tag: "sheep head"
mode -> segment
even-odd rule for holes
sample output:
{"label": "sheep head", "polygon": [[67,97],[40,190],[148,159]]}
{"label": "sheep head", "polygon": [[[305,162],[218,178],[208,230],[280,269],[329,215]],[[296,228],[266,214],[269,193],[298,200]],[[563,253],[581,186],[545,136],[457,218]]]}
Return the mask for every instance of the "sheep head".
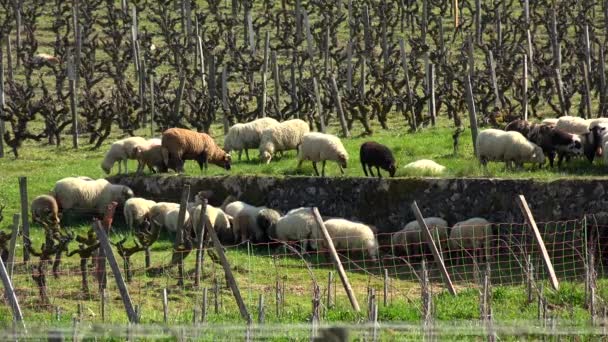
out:
{"label": "sheep head", "polygon": [[397,168],[394,162],[391,162],[387,168],[388,173],[389,171],[390,177],[394,177]]}
{"label": "sheep head", "polygon": [[260,160],[267,164],[269,164],[272,158],[272,154],[267,151],[265,151],[260,154]]}

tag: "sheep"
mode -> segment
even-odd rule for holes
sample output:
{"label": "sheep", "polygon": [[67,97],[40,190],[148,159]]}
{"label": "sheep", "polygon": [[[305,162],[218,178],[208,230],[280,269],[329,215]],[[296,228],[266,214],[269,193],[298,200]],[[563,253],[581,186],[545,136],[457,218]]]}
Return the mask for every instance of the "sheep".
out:
{"label": "sheep", "polygon": [[302,250],[307,250],[309,246],[312,249],[317,249],[317,242],[320,237],[320,231],[316,220],[312,212],[312,208],[306,207],[301,207],[290,210],[283,216],[279,218],[275,225],[275,229],[270,231],[269,234],[270,238],[285,242],[298,241]]}
{"label": "sheep", "polygon": [[557,128],[568,133],[581,135],[589,133],[589,126],[590,122],[584,119],[579,117],[567,116],[561,116],[558,120],[555,126]]}
{"label": "sheep", "polygon": [[296,149],[301,142],[304,134],[309,133],[309,126],[305,121],[298,119],[292,119],[265,129],[262,133],[259,148],[259,156],[260,160],[267,164],[269,164],[275,152],[279,152]]}
{"label": "sheep", "polygon": [[381,168],[389,173],[390,177],[394,177],[396,170],[396,162],[391,150],[386,146],[373,141],[367,141],[360,146],[360,161],[365,175],[367,178],[368,174],[366,167],[369,168],[369,174],[374,178],[372,167],[376,167],[378,177],[382,178],[381,174],[379,170]]}
{"label": "sheep", "polygon": [[546,159],[541,148],[537,145],[527,140],[521,133],[514,131],[510,131],[506,132],[501,130],[493,129],[486,129],[478,134],[476,142],[477,157],[482,165],[487,168],[487,161],[504,161],[508,170],[511,166],[512,161],[516,166],[523,167],[523,162],[530,162],[542,165]]}
{"label": "sheep", "polygon": [[547,119],[543,119],[541,123],[544,124],[554,126],[557,124],[558,120],[557,118],[545,118]]}
{"label": "sheep", "polygon": [[279,212],[272,209],[266,208],[259,211],[256,219],[256,223],[259,228],[270,236],[270,232],[276,231],[276,224],[281,216]]}
{"label": "sheep", "polygon": [[201,170],[207,169],[207,163],[210,162],[226,169],[230,171],[231,165],[231,156],[219,147],[215,142],[212,137],[204,133],[200,133],[186,129],[178,128],[171,128],[164,131],[162,135],[162,146],[164,149],[164,164],[174,166],[177,172],[181,173],[185,172],[183,166],[185,160],[196,160]]}
{"label": "sheep", "polygon": [[34,66],[38,67],[46,65],[47,66],[51,67],[60,63],[60,59],[55,56],[49,54],[43,53],[39,53],[33,56],[31,61]]}
{"label": "sheep", "polygon": [[[235,239],[238,235],[233,232],[233,223],[231,225],[232,217],[228,215],[220,208],[207,204],[206,207],[206,214],[221,243],[236,243]],[[189,215],[192,226],[196,232],[200,232],[200,218],[202,206],[199,204],[194,204],[196,205],[189,209]]]}
{"label": "sheep", "polygon": [[513,121],[506,126],[505,131],[516,131],[520,133],[530,141],[536,144],[542,148],[544,154],[548,156],[551,168],[552,167],[556,153],[559,153],[558,166],[561,166],[562,161],[565,156],[574,155],[579,155],[583,154],[583,140],[579,135],[568,133],[550,125],[530,123],[524,120],[517,119]]}
{"label": "sheep", "polygon": [[[475,217],[467,220],[456,223],[451,230],[449,240],[449,248],[452,253],[456,252],[457,253],[468,251],[472,251],[472,256],[475,257],[483,247],[486,247],[486,240],[492,233],[492,224],[484,218]],[[454,258],[457,260],[462,258]]]}
{"label": "sheep", "polygon": [[148,143],[146,139],[141,137],[130,137],[119,140],[113,143],[104,158],[101,164],[101,168],[106,174],[110,173],[113,166],[117,161],[119,164],[119,169],[118,174],[122,173],[122,167],[121,162],[124,162],[124,172],[127,173],[127,160],[135,158],[133,153],[136,146],[147,145]]}
{"label": "sheep", "polygon": [[129,230],[132,231],[134,227],[138,229],[140,225],[144,220],[150,210],[156,203],[155,201],[144,199],[146,198],[134,197],[129,199],[125,202],[123,211],[124,215],[125,221]]}
{"label": "sheep", "polygon": [[155,205],[151,206],[147,215],[148,220],[154,225],[165,228],[169,231],[177,231],[177,215],[175,215],[179,213],[180,205],[181,204],[169,202],[157,202]]}
{"label": "sheep", "polygon": [[250,159],[248,153],[248,149],[258,148],[260,144],[262,132],[265,129],[273,126],[279,124],[279,122],[272,118],[267,117],[255,120],[248,123],[238,123],[230,127],[224,139],[224,150],[229,153],[234,150],[238,152],[238,160],[241,161],[242,152],[244,149],[248,162]]}
{"label": "sheep", "polygon": [[446,171],[446,167],[441,165],[437,163],[432,160],[425,159],[421,159],[407,164],[407,165],[403,166],[407,173],[420,173],[432,175],[438,175],[443,173]]}
{"label": "sheep", "polygon": [[[378,255],[378,243],[374,235],[374,228],[359,222],[355,222],[340,218],[333,218],[325,221],[324,224],[334,245],[337,250],[344,249],[361,249],[367,251],[367,252],[373,261],[377,261]],[[321,240],[324,242],[321,244],[325,246],[325,240]]]}
{"label": "sheep", "polygon": [[163,151],[164,148],[159,144],[157,145],[139,146],[135,147],[133,155],[138,162],[138,167],[136,172],[138,175],[142,174],[145,167],[147,166],[151,172],[155,173],[157,172],[168,172],[167,166],[164,161],[164,157],[165,153]]}
{"label": "sheep", "polygon": [[342,143],[339,138],[333,135],[316,132],[311,132],[305,134],[299,147],[297,159],[298,159],[298,164],[297,169],[300,169],[304,160],[311,160],[317,177],[319,174],[316,163],[322,161],[322,171],[321,175],[325,177],[325,166],[327,160],[331,160],[336,161],[342,174],[344,174],[343,168],[347,168],[347,163],[349,156]]}
{"label": "sheep", "polygon": [[225,207],[225,213],[233,217],[234,219],[233,223],[234,225],[233,230],[235,234],[235,241],[241,241],[252,240],[255,242],[262,242],[267,241],[267,232],[263,231],[257,224],[257,217],[260,211],[267,208],[265,207],[257,207],[241,201],[237,201],[229,203]]}
{"label": "sheep", "polygon": [[[428,243],[424,239],[418,221],[415,220],[410,222],[401,230],[393,234],[392,239],[392,243],[395,245],[402,246],[405,250],[407,257],[410,258],[413,256],[421,256],[423,249],[427,250],[423,247]],[[448,230],[447,222],[443,219],[438,217],[426,217],[424,221],[431,233],[437,247],[443,250],[447,248]]]}
{"label": "sheep", "polygon": [[60,208],[65,211],[71,209],[89,211],[93,211],[98,214],[104,214],[108,204],[114,201],[120,205],[130,198],[134,197],[133,191],[128,187],[123,185],[111,184],[106,179],[89,180],[73,177],[68,177],[57,181],[52,191],[52,195],[55,197]]}
{"label": "sheep", "polygon": [[58,204],[56,200],[53,196],[47,195],[40,195],[33,199],[31,203],[31,211],[32,221],[41,224],[50,224],[54,226],[58,226],[60,222],[59,209]]}

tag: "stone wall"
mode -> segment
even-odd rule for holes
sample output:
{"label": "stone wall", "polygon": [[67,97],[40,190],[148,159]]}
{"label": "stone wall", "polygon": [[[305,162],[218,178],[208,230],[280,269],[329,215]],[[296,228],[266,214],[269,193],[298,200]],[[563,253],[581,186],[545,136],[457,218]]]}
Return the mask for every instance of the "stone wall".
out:
{"label": "stone wall", "polygon": [[439,216],[445,218],[450,225],[467,218],[480,216],[496,222],[524,222],[514,196],[524,194],[538,222],[580,218],[585,214],[595,214],[599,224],[608,224],[608,215],[604,212],[608,205],[608,182],[602,179],[541,181],[531,180],[486,179],[457,178],[453,179],[423,178],[380,179],[368,178],[336,178],[235,176],[215,177],[190,177],[177,175],[141,176],[114,176],[107,179],[112,182],[130,186],[136,195],[152,199],[179,202],[182,186],[187,183],[191,185],[192,191],[209,190],[214,191],[209,204],[220,205],[227,195],[233,195],[248,203],[267,206],[284,212],[290,209],[302,206],[318,206],[322,215],[342,217],[376,225],[380,232],[396,231],[415,218],[410,209],[411,202],[416,200],[424,216]]}

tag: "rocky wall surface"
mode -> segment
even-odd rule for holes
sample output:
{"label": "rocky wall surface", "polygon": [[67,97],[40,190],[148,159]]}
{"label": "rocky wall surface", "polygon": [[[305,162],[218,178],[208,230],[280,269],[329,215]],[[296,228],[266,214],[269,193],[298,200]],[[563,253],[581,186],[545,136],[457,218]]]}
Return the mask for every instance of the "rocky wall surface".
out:
{"label": "rocky wall surface", "polygon": [[443,217],[451,225],[461,220],[477,216],[483,217],[495,222],[524,222],[515,198],[519,193],[525,196],[537,221],[542,222],[581,218],[584,214],[594,214],[599,224],[608,224],[608,216],[605,211],[608,207],[608,181],[600,179],[540,181],[530,180],[453,178],[410,178],[388,179],[362,178],[280,177],[241,176],[194,177],[178,175],[154,175],[150,176],[114,176],[107,179],[111,182],[130,186],[137,196],[158,200],[178,202],[184,184],[190,184],[193,193],[210,189],[213,193],[209,200],[211,205],[220,205],[229,194],[250,204],[267,206],[283,212],[302,206],[317,206],[323,216],[333,216],[356,220],[375,225],[381,233],[400,229],[408,222],[415,219],[410,206],[415,199],[425,217],[432,216]]}

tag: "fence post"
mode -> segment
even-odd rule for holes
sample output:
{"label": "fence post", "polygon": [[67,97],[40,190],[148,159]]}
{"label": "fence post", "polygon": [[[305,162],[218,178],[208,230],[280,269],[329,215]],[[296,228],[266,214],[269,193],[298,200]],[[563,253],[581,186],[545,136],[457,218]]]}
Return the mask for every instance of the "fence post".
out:
{"label": "fence post", "polygon": [[357,300],[350,284],[339,257],[336,251],[332,240],[319,213],[318,208],[314,207],[312,211],[318,226],[326,243],[333,262],[337,269],[339,275],[349,299],[350,302],[353,308],[356,312],[360,312],[360,308]]}
{"label": "fence post", "polygon": [[[28,199],[27,186],[27,177],[21,176],[19,179],[20,199],[21,203],[21,214],[23,238],[25,239],[29,239],[29,224],[28,203],[29,203]],[[24,262],[28,262],[30,258],[29,252],[24,243],[24,249],[23,254]]]}
{"label": "fence post", "polygon": [[[206,215],[207,199],[203,199],[203,203],[201,205],[201,210],[200,214],[199,221],[200,228],[197,233],[197,248],[196,253],[195,276],[195,281],[194,286],[199,288],[202,270],[202,266],[204,251],[203,247],[204,245],[204,240],[206,219]],[[193,227],[194,230],[198,227]]]}
{"label": "fence post", "polygon": [[229,263],[224,253],[223,247],[221,244],[213,226],[210,223],[206,217],[206,224],[211,237],[213,241],[214,246],[218,255],[219,255],[220,261],[224,270],[227,282],[232,291],[240,311],[242,318],[246,320],[247,324],[251,324],[251,317],[248,312],[245,304],[241,296],[240,291],[237,284],[233,274]]}
{"label": "fence post", "polygon": [[[180,206],[178,214],[178,218],[176,236],[173,248],[174,248],[173,252],[174,256],[177,253],[181,254],[183,253],[179,247],[184,244],[183,229],[184,223],[190,192],[190,184],[185,184],[182,193],[180,202]],[[178,286],[183,286],[184,282],[184,270],[183,255],[177,255],[180,256],[176,259],[180,262],[178,262]],[[173,256],[171,260],[176,260]]]}
{"label": "fence post", "polygon": [[541,236],[533,216],[530,209],[524,196],[520,194],[516,198],[518,204],[527,223],[530,227],[540,250],[543,261],[547,270],[549,274],[552,286],[555,290],[559,290],[559,283],[557,278],[551,261],[548,254],[543,240]]}
{"label": "fence post", "polygon": [[427,76],[428,78],[427,89],[429,97],[428,103],[429,107],[429,114],[431,119],[431,123],[434,128],[435,125],[436,117],[435,94],[435,67],[433,63],[429,63],[427,71],[428,72]]}
{"label": "fence post", "polygon": [[411,205],[411,209],[413,212],[424,236],[429,246],[434,257],[434,259],[440,270],[445,285],[448,289],[451,294],[456,296],[456,291],[452,283],[448,272],[445,266],[443,259],[436,246],[431,233],[427,225],[426,224],[417,204],[415,200]]}
{"label": "fence post", "polygon": [[10,303],[11,308],[13,312],[13,316],[15,320],[22,323],[24,329],[26,329],[25,322],[24,324],[22,313],[11,281],[3,262],[2,258],[0,256],[0,278],[2,279],[3,285],[5,289],[5,294],[8,299]]}
{"label": "fence post", "polygon": [[15,260],[16,244],[19,231],[19,226],[20,214],[13,214],[13,226],[9,249],[9,254],[7,262],[9,279],[10,278],[12,279],[13,270]]}
{"label": "fence post", "polygon": [[105,255],[109,263],[122,298],[130,323],[138,323],[138,318],[130,298],[127,287],[125,283],[114,255],[108,238],[100,221],[96,220],[92,225],[95,230],[101,246],[105,250]]}
{"label": "fence post", "polygon": [[523,93],[522,102],[523,114],[524,120],[528,121],[528,59],[527,55],[524,55],[522,59],[523,65]]}

